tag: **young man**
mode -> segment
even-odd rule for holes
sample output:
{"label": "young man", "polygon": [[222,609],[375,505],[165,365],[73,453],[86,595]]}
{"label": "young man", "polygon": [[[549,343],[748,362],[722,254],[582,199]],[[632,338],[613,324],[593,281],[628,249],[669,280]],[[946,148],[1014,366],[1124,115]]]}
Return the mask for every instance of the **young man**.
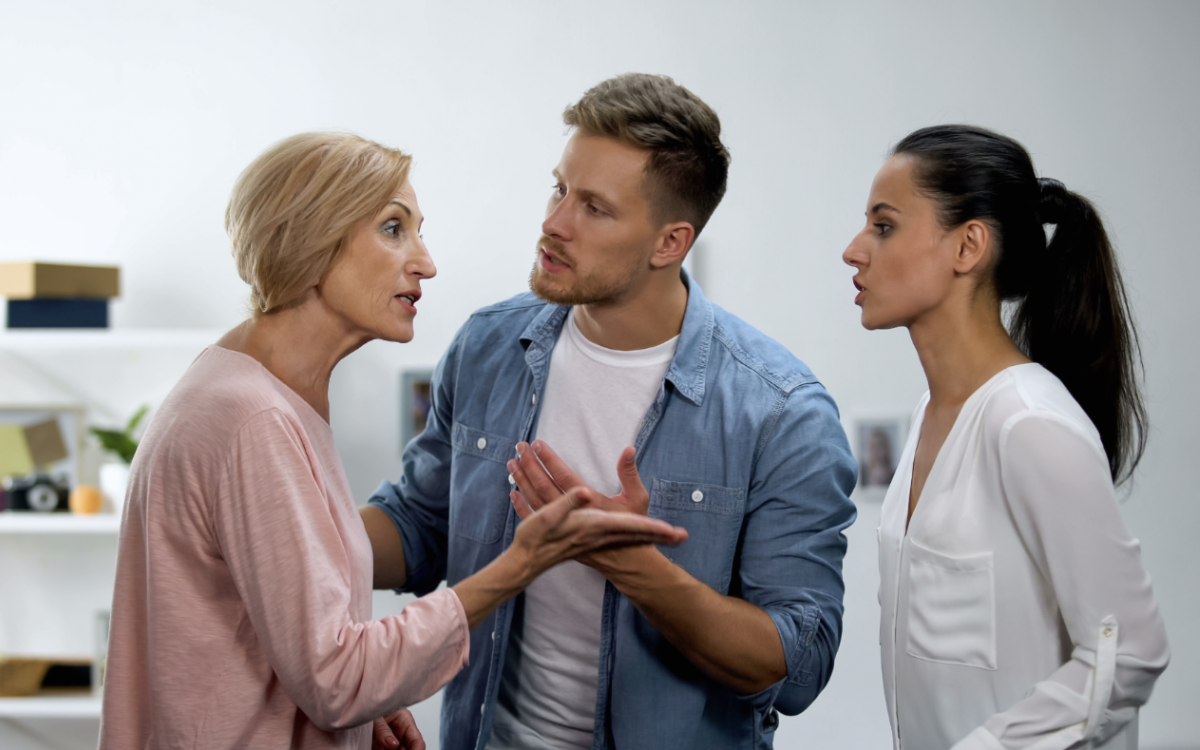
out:
{"label": "young man", "polygon": [[400,483],[383,483],[362,514],[375,551],[375,587],[427,593],[444,579],[452,584],[488,564],[510,543],[520,518],[567,486],[588,485],[587,497],[600,507],[632,507],[688,528],[690,539],[675,549],[643,547],[607,552],[557,566],[472,633],[470,665],[445,688],[441,744],[446,750],[540,748],[770,748],[779,710],[794,715],[808,706],[828,681],[841,634],[843,531],[856,516],[849,498],[857,473],[834,403],[809,370],[783,347],[708,301],[680,264],[724,194],[729,160],[714,111],[667,77],[631,74],[600,83],[563,114],[573,132],[558,166],[531,278],[531,292],[474,313],[458,334],[435,372],[428,428],[405,449]]}

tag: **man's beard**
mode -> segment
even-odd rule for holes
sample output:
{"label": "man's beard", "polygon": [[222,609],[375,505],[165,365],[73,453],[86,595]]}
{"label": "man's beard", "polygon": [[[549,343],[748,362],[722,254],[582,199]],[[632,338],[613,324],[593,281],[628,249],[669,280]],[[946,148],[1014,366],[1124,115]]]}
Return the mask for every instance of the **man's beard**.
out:
{"label": "man's beard", "polygon": [[[573,286],[564,288],[555,283],[553,275],[541,269],[541,247],[545,247],[557,257],[568,261],[572,261],[561,244],[543,235],[537,245],[538,251],[529,279],[531,291],[542,300],[562,306],[588,305],[598,307],[610,306],[619,302],[635,284],[632,272],[604,274],[595,272],[585,277],[576,274],[576,282]],[[572,262],[570,267],[574,270],[578,267]]]}

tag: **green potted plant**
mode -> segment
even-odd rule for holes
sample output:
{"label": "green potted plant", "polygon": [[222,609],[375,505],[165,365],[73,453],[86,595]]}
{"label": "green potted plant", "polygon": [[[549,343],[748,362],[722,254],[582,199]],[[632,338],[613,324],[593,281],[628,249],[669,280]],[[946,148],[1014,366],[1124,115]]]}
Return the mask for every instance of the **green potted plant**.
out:
{"label": "green potted plant", "polygon": [[119,462],[111,462],[100,465],[100,486],[102,494],[107,497],[115,512],[119,514],[123,507],[126,495],[130,466],[138,446],[138,442],[134,437],[134,432],[150,408],[144,404],[131,417],[123,430],[117,430],[94,427],[89,427],[89,432],[98,439],[103,449],[119,458]]}

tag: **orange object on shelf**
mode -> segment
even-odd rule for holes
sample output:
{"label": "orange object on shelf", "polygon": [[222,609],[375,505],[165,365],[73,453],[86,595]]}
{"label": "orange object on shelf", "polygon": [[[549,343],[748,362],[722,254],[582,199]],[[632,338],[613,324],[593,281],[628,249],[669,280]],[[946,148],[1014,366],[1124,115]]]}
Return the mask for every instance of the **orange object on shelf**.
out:
{"label": "orange object on shelf", "polygon": [[72,513],[81,514],[95,514],[101,510],[103,497],[99,488],[89,485],[79,485],[69,496],[68,505]]}

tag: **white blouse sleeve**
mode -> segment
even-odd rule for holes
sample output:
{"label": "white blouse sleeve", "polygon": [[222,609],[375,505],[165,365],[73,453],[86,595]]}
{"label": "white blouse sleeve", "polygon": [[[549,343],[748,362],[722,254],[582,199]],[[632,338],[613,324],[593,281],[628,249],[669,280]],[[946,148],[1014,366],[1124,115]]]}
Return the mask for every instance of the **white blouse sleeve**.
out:
{"label": "white blouse sleeve", "polygon": [[1101,744],[1136,716],[1137,708],[1149,699],[1155,679],[1167,666],[1169,655],[1165,630],[1140,553],[1140,544],[1128,534],[1119,511],[1107,461],[1097,442],[1067,420],[1029,411],[1011,418],[1000,433],[999,450],[1002,484],[1012,516],[1028,551],[1053,591],[1073,650],[1067,663],[1032,687],[1027,698],[991,718],[955,747],[1055,750],[1086,742],[1088,747]]}

